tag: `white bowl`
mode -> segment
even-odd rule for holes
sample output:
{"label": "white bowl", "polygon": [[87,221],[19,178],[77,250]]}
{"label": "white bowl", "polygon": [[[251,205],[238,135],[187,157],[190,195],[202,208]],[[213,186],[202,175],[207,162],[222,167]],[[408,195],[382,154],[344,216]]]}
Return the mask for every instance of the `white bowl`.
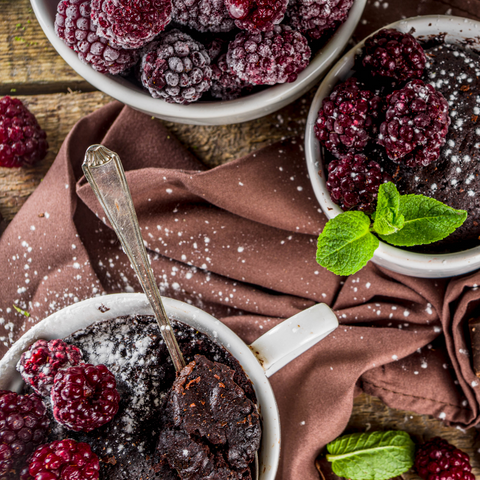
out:
{"label": "white bowl", "polygon": [[[480,268],[480,246],[460,252],[447,254],[421,254],[403,250],[380,241],[380,247],[376,250],[372,261],[376,264],[398,273],[418,277],[429,278],[450,277],[470,272]],[[328,96],[335,85],[349,77],[354,64],[354,57],[364,46],[363,40],[342,57],[323,80],[315,96],[310,109],[307,121],[305,142],[306,148],[306,157],[309,175],[316,197],[328,219],[335,217],[342,212],[341,208],[332,201],[326,186],[320,146],[314,132],[314,128],[323,99]],[[391,28],[407,33],[414,29],[413,36],[418,37],[429,37],[433,35],[445,34],[445,41],[450,44],[468,40],[467,44],[480,46],[477,35],[480,31],[480,22],[453,16],[431,15],[405,19],[391,24],[383,28]]]}
{"label": "white bowl", "polygon": [[[254,386],[262,419],[262,441],[259,456],[259,480],[274,480],[278,465],[280,453],[280,419],[275,397],[267,377],[271,375],[333,331],[339,325],[336,316],[326,304],[318,304],[284,321],[269,331],[249,346],[242,341],[237,335],[221,322],[205,312],[193,306],[173,299],[162,297],[168,317],[176,319],[193,327],[227,349],[240,363]],[[22,336],[9,350],[0,363],[0,390],[20,391],[23,381],[16,369],[16,365],[23,351],[40,338],[47,339],[62,338],[95,322],[132,314],[145,315],[154,315],[145,295],[137,293],[127,294],[123,293],[92,298],[69,306],[44,319]]]}
{"label": "white bowl", "polygon": [[154,99],[139,87],[120,76],[105,75],[97,72],[88,65],[84,64],[72,50],[54,33],[54,22],[58,0],[31,0],[32,7],[44,32],[55,49],[76,72],[96,88],[131,107],[155,117],[180,123],[203,125],[219,125],[239,123],[255,119],[269,114],[292,102],[308,91],[325,73],[342,52],[356,27],[364,10],[366,0],[355,0],[347,19],[340,27],[325,47],[316,54],[307,68],[301,72],[295,82],[274,86],[255,94],[231,101],[199,102],[188,105],[170,104],[160,99]]}

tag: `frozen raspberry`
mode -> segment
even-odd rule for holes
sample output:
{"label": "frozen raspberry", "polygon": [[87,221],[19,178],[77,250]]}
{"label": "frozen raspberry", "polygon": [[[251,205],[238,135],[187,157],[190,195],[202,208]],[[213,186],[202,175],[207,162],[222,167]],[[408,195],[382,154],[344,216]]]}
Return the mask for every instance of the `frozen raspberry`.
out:
{"label": "frozen raspberry", "polygon": [[419,476],[425,480],[475,480],[470,463],[468,454],[465,453],[439,437],[436,437],[420,446],[416,454],[415,463],[415,467]]}
{"label": "frozen raspberry", "polygon": [[170,103],[188,104],[197,101],[204,93],[210,89],[212,81],[212,70],[210,66],[210,58],[204,46],[193,39],[188,35],[177,30],[173,30],[162,35],[158,42],[152,42],[144,51],[141,62],[141,82],[154,98],[161,98]]}
{"label": "frozen raspberry", "polygon": [[345,21],[353,4],[353,0],[292,0],[289,4],[287,11],[287,23],[297,30],[313,39],[318,39],[327,33],[332,31]]}
{"label": "frozen raspberry", "polygon": [[50,396],[50,392],[54,382],[54,378],[57,372],[62,369],[77,365],[81,363],[82,355],[81,351],[75,346],[67,344],[59,339],[49,341],[40,339],[29,347],[29,349],[23,353],[17,365],[17,369],[20,373],[27,384],[31,385],[34,390],[40,395],[45,396]]}
{"label": "frozen raspberry", "polygon": [[306,38],[298,32],[285,25],[275,25],[271,31],[265,32],[240,32],[229,45],[227,56],[228,67],[243,81],[257,85],[270,85],[295,81],[299,73],[308,65],[311,53]]}
{"label": "frozen raspberry", "polygon": [[327,187],[333,202],[341,206],[342,210],[350,210],[354,209],[369,213],[374,211],[380,185],[389,181],[390,177],[386,173],[382,172],[380,165],[374,161],[370,161],[362,154],[346,154],[330,162],[328,166],[328,172]]}
{"label": "frozen raspberry", "polygon": [[352,77],[335,87],[329,97],[324,98],[314,129],[317,138],[326,148],[337,156],[344,153],[362,151],[371,139],[375,137],[378,129],[376,120],[381,112],[381,99]]}
{"label": "frozen raspberry", "polygon": [[253,32],[258,31],[267,31],[271,30],[274,24],[278,24],[283,20],[288,4],[288,0],[225,0],[226,7],[230,15],[235,21],[235,25],[239,28]]}
{"label": "frozen raspberry", "polygon": [[234,21],[230,16],[226,9],[224,0],[172,0],[172,20],[180,24],[202,32],[210,31],[211,32],[228,32],[234,28]]}
{"label": "frozen raspberry", "polygon": [[90,4],[90,0],[61,0],[57,7],[57,12],[55,22],[55,32],[69,47],[77,53],[79,57],[84,63],[89,64],[96,70],[102,73],[109,73],[114,75],[122,73],[126,71],[136,63],[139,57],[138,51],[132,50],[128,50],[111,45],[106,39],[99,37],[96,33],[96,28],[91,21],[90,16],[91,11]]}
{"label": "frozen raspberry", "polygon": [[116,382],[112,373],[103,365],[82,364],[64,370],[60,370],[55,377],[54,385],[51,391],[51,396],[54,418],[71,430],[88,432],[110,421],[118,411],[120,397],[116,388]]}
{"label": "frozen raspberry", "polygon": [[46,140],[46,134],[39,125],[35,117],[19,99],[4,96],[0,101],[0,167],[15,167],[30,166],[44,158],[48,148],[48,143]]}
{"label": "frozen raspberry", "polygon": [[213,97],[223,100],[232,100],[237,98],[246,90],[250,90],[253,86],[243,81],[228,69],[226,58],[226,54],[224,54],[212,65],[213,79],[212,86],[210,92]]}
{"label": "frozen raspberry", "polygon": [[22,480],[98,480],[100,467],[99,460],[96,454],[92,452],[90,446],[86,443],[77,442],[71,439],[64,439],[40,446],[34,453],[29,460],[28,469],[28,474],[25,472],[22,476]]}
{"label": "frozen raspberry", "polygon": [[172,0],[91,0],[91,18],[96,27],[98,35],[107,39],[111,44],[128,49],[136,49],[144,46],[165,29],[166,25],[171,21]]}
{"label": "frozen raspberry", "polygon": [[49,424],[46,412],[46,408],[40,397],[35,394],[23,395],[8,391],[0,391],[0,478],[4,478],[15,466],[19,459],[31,453],[34,447],[41,443],[45,438]]}
{"label": "frozen raspberry", "polygon": [[440,148],[444,145],[450,122],[450,118],[448,114],[448,104],[443,95],[435,90],[433,86],[417,79],[410,82],[402,89],[398,90],[387,96],[386,101],[386,120],[381,124],[377,142],[385,147],[388,157],[397,163],[403,163],[411,167],[426,166],[439,158],[440,154]]}
{"label": "frozen raspberry", "polygon": [[370,70],[371,74],[374,76],[390,77],[402,81],[418,78],[422,77],[426,62],[426,56],[421,46],[413,36],[407,33],[402,33],[393,29],[384,29],[366,40],[362,62],[364,67]]}

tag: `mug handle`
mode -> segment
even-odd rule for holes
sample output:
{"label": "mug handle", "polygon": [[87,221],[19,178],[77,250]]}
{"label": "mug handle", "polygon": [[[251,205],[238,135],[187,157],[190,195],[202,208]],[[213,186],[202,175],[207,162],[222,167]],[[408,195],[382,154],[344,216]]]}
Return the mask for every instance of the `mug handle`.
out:
{"label": "mug handle", "polygon": [[327,305],[322,303],[313,306],[287,319],[264,334],[249,346],[261,364],[268,378],[291,361],[309,349],[336,329],[339,324],[336,315]]}

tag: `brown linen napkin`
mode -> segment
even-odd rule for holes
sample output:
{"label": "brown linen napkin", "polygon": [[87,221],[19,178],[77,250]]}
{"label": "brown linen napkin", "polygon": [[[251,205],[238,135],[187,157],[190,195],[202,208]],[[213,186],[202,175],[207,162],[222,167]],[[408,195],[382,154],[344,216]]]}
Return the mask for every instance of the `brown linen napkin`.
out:
{"label": "brown linen napkin", "polygon": [[[105,217],[80,169],[87,146],[101,142],[121,155],[161,294],[190,302],[221,319],[249,343],[283,319],[315,303],[324,301],[335,309],[342,325],[330,336],[270,378],[282,415],[282,454],[278,480],[319,479],[313,462],[322,447],[341,433],[348,421],[355,392],[360,388],[383,399],[390,406],[426,413],[466,427],[478,422],[480,389],[470,366],[464,335],[467,319],[480,304],[480,273],[447,280],[425,280],[395,274],[371,264],[349,278],[338,277],[321,268],[315,261],[316,239],[325,222],[307,177],[302,143],[297,139],[284,141],[232,162],[207,171],[158,121],[114,102],[80,121],[68,136],[47,176],[0,237],[0,347],[2,355],[19,336],[41,319],[67,305],[103,293],[142,291],[114,233],[100,220]],[[29,319],[14,309],[13,304],[31,313]]]}

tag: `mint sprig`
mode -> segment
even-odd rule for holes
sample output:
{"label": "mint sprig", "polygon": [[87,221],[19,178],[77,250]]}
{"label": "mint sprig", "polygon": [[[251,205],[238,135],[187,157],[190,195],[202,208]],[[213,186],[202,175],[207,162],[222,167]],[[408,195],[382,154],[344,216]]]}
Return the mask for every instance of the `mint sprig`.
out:
{"label": "mint sprig", "polygon": [[357,211],[344,212],[328,221],[318,239],[317,252],[317,263],[338,275],[351,275],[364,267],[373,256],[379,245],[379,241],[376,235],[382,240],[396,246],[411,246],[428,244],[444,239],[462,225],[467,217],[467,211],[454,209],[437,200],[421,195],[401,195],[393,183],[389,182],[380,186],[378,194],[376,211],[370,217],[365,213]]}

